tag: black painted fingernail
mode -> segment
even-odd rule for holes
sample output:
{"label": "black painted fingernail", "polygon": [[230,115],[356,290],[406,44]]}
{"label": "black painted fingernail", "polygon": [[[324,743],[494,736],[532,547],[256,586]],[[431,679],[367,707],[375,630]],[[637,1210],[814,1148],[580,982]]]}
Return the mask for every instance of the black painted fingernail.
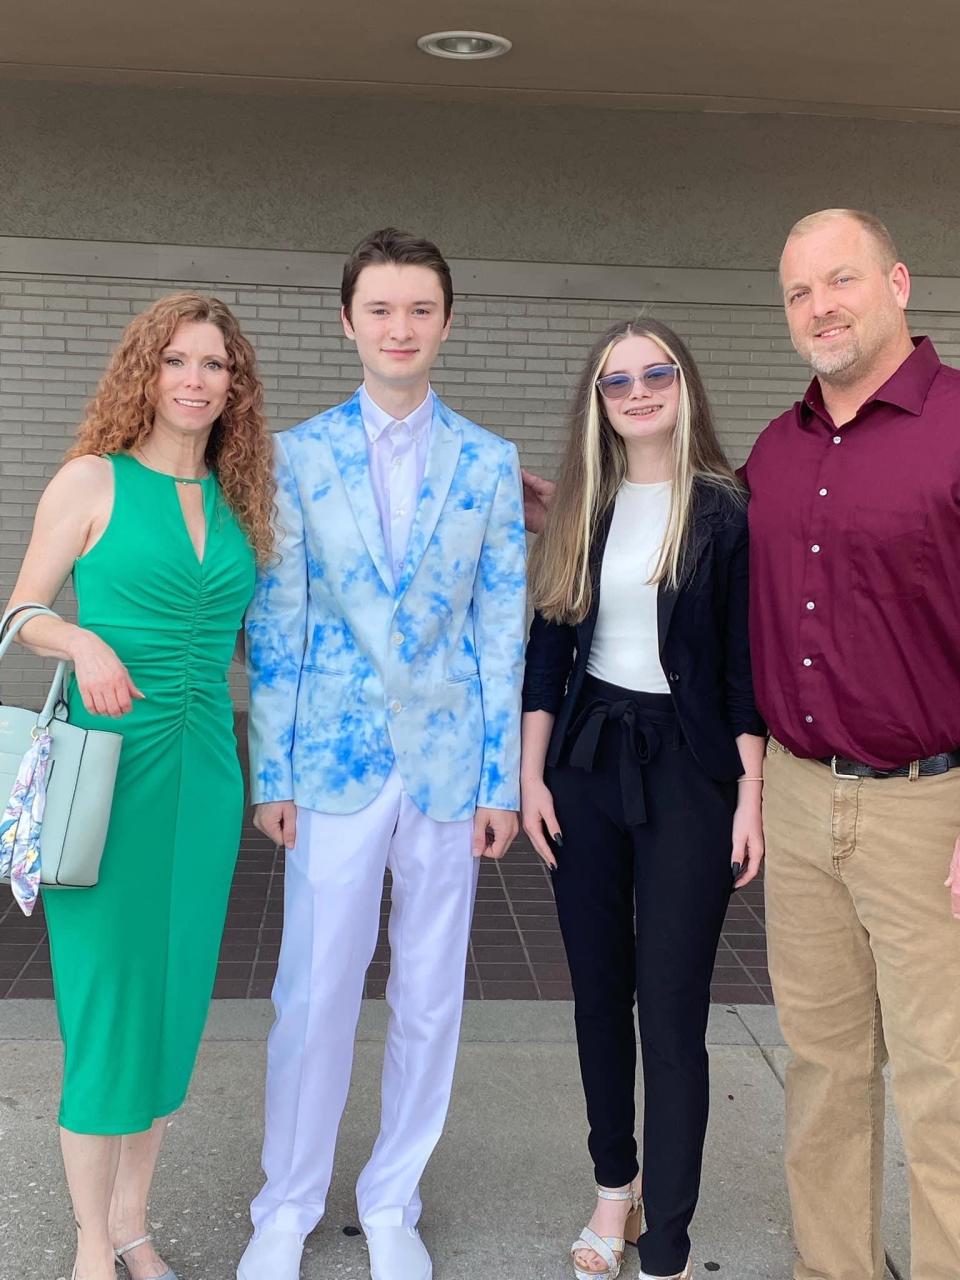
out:
{"label": "black painted fingernail", "polygon": [[559,848],[563,848],[563,841],[562,834],[558,832],[552,836],[553,843]]}
{"label": "black painted fingernail", "polygon": [[732,862],[731,865],[732,875],[734,880],[738,879],[741,873],[742,865],[740,862]]}

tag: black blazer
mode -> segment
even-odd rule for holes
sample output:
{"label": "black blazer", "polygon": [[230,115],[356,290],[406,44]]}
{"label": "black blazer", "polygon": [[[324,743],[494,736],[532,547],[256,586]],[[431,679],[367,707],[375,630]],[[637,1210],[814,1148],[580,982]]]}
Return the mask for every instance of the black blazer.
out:
{"label": "black blazer", "polygon": [[[762,735],[767,731],[754,703],[748,636],[748,542],[746,504],[718,486],[696,482],[688,568],[679,589],[672,590],[660,584],[658,596],[658,628],[661,663],[686,743],[704,770],[717,781],[731,781],[743,773],[735,738],[742,733]],[[584,681],[598,610],[601,563],[613,513],[612,505],[598,528],[590,554],[592,605],[588,616],[577,626],[547,622],[538,612],[534,617],[527,648],[523,695],[523,711],[545,710],[556,716],[546,763],[557,764]]]}

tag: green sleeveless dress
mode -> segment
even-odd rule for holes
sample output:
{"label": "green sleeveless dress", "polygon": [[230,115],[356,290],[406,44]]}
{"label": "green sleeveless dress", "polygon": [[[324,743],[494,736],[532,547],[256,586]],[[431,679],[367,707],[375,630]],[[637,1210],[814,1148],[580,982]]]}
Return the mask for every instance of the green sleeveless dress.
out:
{"label": "green sleeveless dress", "polygon": [[[119,720],[87,714],[74,683],[69,692],[69,719],[84,726],[122,732],[124,740],[99,883],[91,889],[44,890],[57,1007],[64,1047],[64,1076],[60,1123],[71,1132],[120,1135],[144,1130],[183,1103],[208,1009],[240,835],[243,793],[226,673],[256,577],[253,551],[213,477],[188,482],[151,470],[126,454],[113,455],[115,499],[109,524],[98,542],[74,564],[79,623],[113,647],[146,698]],[[191,542],[176,490],[181,483],[197,483],[203,487],[207,533],[202,563]]]}

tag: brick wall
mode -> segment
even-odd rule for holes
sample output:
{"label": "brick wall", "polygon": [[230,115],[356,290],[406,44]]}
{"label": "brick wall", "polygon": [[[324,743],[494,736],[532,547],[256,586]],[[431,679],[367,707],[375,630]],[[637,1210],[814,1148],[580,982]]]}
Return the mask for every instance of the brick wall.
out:
{"label": "brick wall", "polygon": [[[0,600],[8,599],[29,532],[38,495],[58,464],[115,341],[130,317],[156,297],[192,282],[0,273]],[[566,397],[592,337],[612,320],[642,309],[645,303],[467,296],[458,299],[456,321],[433,382],[439,394],[464,414],[517,442],[524,465],[552,476],[561,446]],[[765,423],[800,395],[808,376],[789,345],[781,310],[769,306],[656,304],[655,313],[688,339],[703,371],[729,455],[738,464]],[[281,429],[345,398],[357,385],[359,364],[340,327],[335,289],[299,288],[207,286],[234,309],[258,352],[272,426]],[[3,664],[4,699],[36,701],[43,693],[44,674],[33,657],[16,649]],[[931,333],[945,358],[960,361],[960,315],[913,313],[914,331]]]}

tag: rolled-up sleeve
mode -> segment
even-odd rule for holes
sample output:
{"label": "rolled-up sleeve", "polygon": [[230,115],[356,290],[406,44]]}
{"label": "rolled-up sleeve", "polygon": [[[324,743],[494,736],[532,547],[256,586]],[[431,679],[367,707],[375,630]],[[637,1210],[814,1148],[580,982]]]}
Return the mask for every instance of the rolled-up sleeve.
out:
{"label": "rolled-up sleeve", "polygon": [[538,611],[533,618],[527,646],[522,701],[523,712],[542,710],[556,715],[562,702],[572,666],[575,647],[575,629],[572,625],[549,622]]}

